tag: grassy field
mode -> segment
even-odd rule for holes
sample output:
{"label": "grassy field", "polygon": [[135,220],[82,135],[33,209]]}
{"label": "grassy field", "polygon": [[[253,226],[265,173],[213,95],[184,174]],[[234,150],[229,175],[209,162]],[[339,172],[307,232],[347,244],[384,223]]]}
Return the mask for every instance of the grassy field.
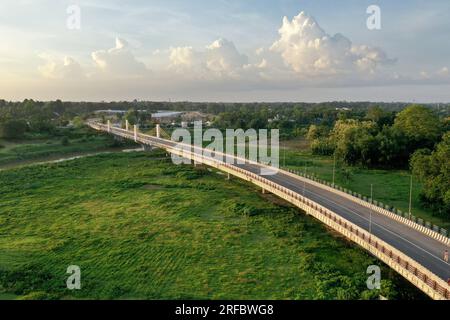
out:
{"label": "grassy field", "polygon": [[[370,255],[328,230],[318,222],[270,195],[264,195],[252,186],[236,179],[226,180],[223,175],[206,169],[174,165],[160,153],[120,153],[100,155],[61,163],[26,167],[0,171],[0,299],[109,299],[178,299],[349,299],[376,298],[381,294],[390,298],[425,298],[422,294]],[[366,286],[366,267],[373,264],[382,266],[382,290],[367,291]],[[78,265],[81,269],[81,290],[72,291],[65,288],[66,270],[69,265]]]}
{"label": "grassy field", "polygon": [[[336,184],[366,196],[370,197],[370,185],[373,184],[373,195],[374,199],[390,205],[407,213],[409,209],[410,172],[404,170],[388,170],[368,169],[356,167],[350,167],[337,163],[336,167],[335,180]],[[308,174],[313,174],[320,179],[332,182],[333,170],[333,158],[312,155],[307,144],[304,139],[298,139],[294,140],[281,142],[280,159],[280,165],[292,169],[305,173],[305,166]],[[422,186],[419,181],[413,180],[412,207],[412,214],[425,220],[438,225],[450,231],[450,221],[438,216],[434,215],[432,211],[422,206],[419,199]]]}
{"label": "grassy field", "polygon": [[[18,140],[10,140],[0,139],[0,164],[0,168],[4,168],[46,160],[52,160],[63,156],[76,155],[101,151],[106,150],[117,150],[118,145],[111,136],[97,134],[93,131],[85,128],[79,129],[60,129],[59,135],[48,135],[44,137],[38,136],[30,136],[24,139]],[[68,140],[68,144],[63,144],[63,136],[67,136]]]}

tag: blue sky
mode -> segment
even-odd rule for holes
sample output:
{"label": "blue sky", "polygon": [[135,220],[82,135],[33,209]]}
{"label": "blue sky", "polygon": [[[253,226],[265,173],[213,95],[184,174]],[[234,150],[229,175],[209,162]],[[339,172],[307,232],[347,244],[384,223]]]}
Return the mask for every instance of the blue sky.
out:
{"label": "blue sky", "polygon": [[[18,100],[28,97],[40,99],[97,100],[137,99],[219,101],[289,100],[293,101],[354,100],[450,101],[450,36],[450,2],[446,0],[423,1],[309,0],[218,0],[208,1],[190,0],[117,1],[83,0],[76,1],[28,0],[3,0],[0,4],[0,34],[3,40],[0,46],[0,98]],[[381,30],[369,30],[366,26],[366,7],[375,4],[381,8]],[[66,8],[71,5],[78,5],[81,11],[81,30],[71,30],[66,27]],[[343,37],[334,37],[339,32]]]}

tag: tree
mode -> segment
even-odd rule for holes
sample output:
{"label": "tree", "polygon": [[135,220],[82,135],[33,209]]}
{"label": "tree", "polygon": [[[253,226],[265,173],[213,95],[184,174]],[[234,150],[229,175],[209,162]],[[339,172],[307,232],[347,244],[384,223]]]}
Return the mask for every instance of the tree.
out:
{"label": "tree", "polygon": [[312,125],[310,125],[306,138],[310,141],[312,141],[320,138],[325,136],[327,133],[327,128],[322,126]]}
{"label": "tree", "polygon": [[424,186],[422,190],[421,197],[422,202],[433,209],[439,214],[450,218],[450,135],[450,131],[443,135],[443,139],[432,153],[428,150],[424,149],[416,151],[411,158],[411,167],[414,175],[418,177]]}
{"label": "tree", "polygon": [[399,128],[386,126],[377,134],[376,138],[378,149],[378,163],[383,166],[390,167],[399,167],[403,168],[407,166],[410,155],[410,151],[411,147],[407,144],[409,143],[408,139],[405,135]]}
{"label": "tree", "polygon": [[391,112],[384,111],[383,109],[378,106],[374,106],[369,108],[366,114],[365,119],[375,122],[381,129],[384,125],[391,125],[392,123],[393,117]]}
{"label": "tree", "polygon": [[411,105],[399,113],[395,119],[394,127],[402,131],[408,139],[410,139],[417,148],[426,148],[424,147],[432,148],[442,135],[442,125],[437,115],[434,114],[432,110],[419,105]]}
{"label": "tree", "polygon": [[318,155],[331,155],[334,153],[335,147],[334,143],[328,138],[324,138],[320,139],[316,139],[312,141],[311,146],[311,150],[313,154]]}
{"label": "tree", "polygon": [[130,125],[134,125],[138,123],[139,115],[137,111],[133,108],[130,108],[126,113],[124,117],[124,120],[128,120],[128,121]]}
{"label": "tree", "polygon": [[355,164],[372,165],[376,163],[377,155],[377,149],[376,140],[373,135],[376,131],[376,125],[372,122],[361,122],[358,120],[351,119],[349,120],[338,120],[335,125],[332,132],[331,137],[332,140],[336,146],[336,155],[343,160],[346,164],[355,165]]}
{"label": "tree", "polygon": [[79,116],[75,116],[77,117],[74,117],[72,121],[75,128],[80,128],[84,126],[84,122],[82,118]]}
{"label": "tree", "polygon": [[27,125],[25,121],[21,120],[18,120],[10,119],[0,123],[0,137],[10,139],[18,139],[23,137],[27,129]]}

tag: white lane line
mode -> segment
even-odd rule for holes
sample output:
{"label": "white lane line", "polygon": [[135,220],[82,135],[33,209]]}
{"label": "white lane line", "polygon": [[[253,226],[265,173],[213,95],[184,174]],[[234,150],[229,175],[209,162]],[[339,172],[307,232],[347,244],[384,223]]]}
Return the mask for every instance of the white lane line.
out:
{"label": "white lane line", "polygon": [[[450,263],[445,262],[444,260],[416,244],[390,230],[381,225],[377,223],[372,221],[373,224],[393,235],[399,238],[417,248],[421,250],[432,257],[445,264],[449,266],[450,266]],[[358,216],[367,221],[369,221],[370,220],[360,214],[349,208],[343,205],[337,203],[309,190],[306,190],[306,191],[319,197],[328,202],[333,204],[338,207],[345,209],[353,213]],[[284,182],[294,187],[298,188],[299,187],[295,185],[286,181]],[[306,184],[310,185],[309,183]]]}
{"label": "white lane line", "polygon": [[[412,245],[423,251],[429,255],[433,257],[439,261],[449,266],[450,266],[450,263],[445,262],[444,260],[423,248],[415,244],[410,241],[379,224],[375,222],[372,221],[372,223],[384,230],[399,238]],[[339,204],[320,195],[307,189],[306,190],[306,191],[319,197],[337,206],[347,210],[353,213],[367,221],[369,221],[370,220],[351,209],[343,205]],[[286,181],[284,182],[294,187],[298,188],[299,187],[295,185]]]}

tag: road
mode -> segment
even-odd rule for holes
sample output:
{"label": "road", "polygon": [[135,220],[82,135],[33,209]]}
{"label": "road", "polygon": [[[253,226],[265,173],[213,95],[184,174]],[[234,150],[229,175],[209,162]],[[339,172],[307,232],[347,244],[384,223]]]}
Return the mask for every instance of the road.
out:
{"label": "road", "polygon": [[[264,176],[266,179],[283,186],[306,197],[327,208],[351,222],[368,231],[371,219],[371,230],[372,234],[378,237],[418,262],[444,280],[450,279],[450,264],[443,260],[443,254],[445,249],[450,249],[446,245],[404,224],[372,210],[353,201],[332,192],[302,181],[291,176],[279,172],[275,175],[270,175]],[[236,165],[243,169],[259,174],[261,168],[257,165],[250,164]]]}
{"label": "road", "polygon": [[[446,249],[450,251],[450,248],[441,242],[433,238],[398,221],[392,219],[333,192],[305,182],[296,177],[290,176],[280,171],[273,175],[265,175],[263,177],[310,199],[358,226],[372,233],[374,235],[413,259],[445,281],[450,280],[450,264],[443,260],[443,254]],[[256,164],[245,163],[247,164],[235,164],[236,166],[259,175],[263,166]],[[145,140],[155,141],[169,147],[175,147],[176,143],[172,141],[146,136]],[[129,139],[132,133],[121,130],[121,134],[125,133]]]}

